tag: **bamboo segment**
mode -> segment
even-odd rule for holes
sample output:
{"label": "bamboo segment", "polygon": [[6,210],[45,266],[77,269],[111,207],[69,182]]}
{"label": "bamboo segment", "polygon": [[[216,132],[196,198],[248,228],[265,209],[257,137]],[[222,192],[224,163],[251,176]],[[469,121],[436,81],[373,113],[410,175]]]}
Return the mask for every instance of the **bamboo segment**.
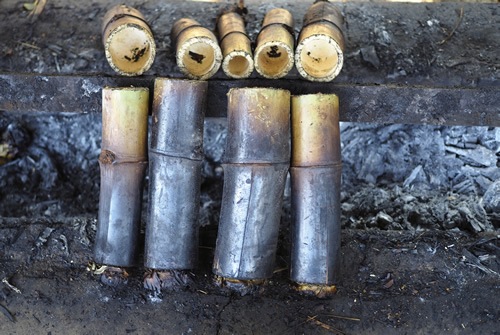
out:
{"label": "bamboo segment", "polygon": [[289,119],[290,93],[285,90],[266,88],[244,88],[229,90],[228,109],[228,134],[223,166],[224,170],[224,183],[220,222],[215,253],[213,273],[230,281],[241,280],[253,283],[257,280],[266,279],[272,276],[277,245],[282,200],[289,163],[290,154],[289,139]]}
{"label": "bamboo segment", "polygon": [[177,80],[158,78],[155,82],[155,89],[153,105],[151,144],[150,151],[150,185],[149,190],[148,221],[146,228],[145,267],[161,270],[182,270],[196,268],[198,251],[198,217],[200,197],[201,167],[203,156],[203,126],[208,83],[201,81]]}
{"label": "bamboo segment", "polygon": [[310,81],[328,82],[333,80],[340,72],[343,67],[345,43],[342,30],[343,20],[342,14],[336,6],[325,0],[318,0],[309,8],[304,18],[304,23],[298,39],[297,47],[295,53],[295,64],[301,76]]}
{"label": "bamboo segment", "polygon": [[103,43],[107,60],[113,70],[122,75],[127,76],[135,76],[140,75],[149,69],[153,63],[156,51],[156,47],[153,35],[151,30],[143,15],[137,10],[131,7],[124,5],[118,5],[113,7],[105,14],[102,27]]}
{"label": "bamboo segment", "polygon": [[179,68],[185,75],[192,79],[203,80],[208,79],[214,75],[221,66],[222,58],[222,53],[215,35],[208,29],[201,26],[197,21],[187,18],[182,18],[174,23],[171,33],[171,40],[175,43],[176,55],[176,61]]}
{"label": "bamboo segment", "polygon": [[236,79],[241,79],[249,77],[253,71],[254,67],[254,63],[252,55],[251,44],[250,40],[245,30],[245,24],[243,18],[238,14],[234,12],[228,12],[220,16],[217,23],[219,37],[219,41],[222,51],[223,57],[222,68],[224,72],[228,77]]}
{"label": "bamboo segment", "polygon": [[335,292],[335,281],[337,277],[340,260],[340,193],[341,171],[340,138],[338,109],[339,105],[337,96],[317,94],[292,97],[292,153],[291,166],[293,235],[292,240],[291,279],[299,284],[299,289],[304,291],[311,292],[319,296]]}
{"label": "bamboo segment", "polygon": [[147,131],[149,100],[149,90],[145,88],[107,88],[103,88],[102,133],[102,143],[99,161],[101,172],[101,184],[98,223],[95,246],[95,259],[97,263],[116,266],[129,267],[135,265],[137,260],[142,193],[142,184],[147,162]]}
{"label": "bamboo segment", "polygon": [[294,62],[294,47],[293,16],[289,11],[280,8],[276,8],[269,11],[264,18],[261,30],[256,41],[257,46],[254,55],[254,61],[257,72],[264,77],[270,79],[277,79],[286,76],[293,66]]}

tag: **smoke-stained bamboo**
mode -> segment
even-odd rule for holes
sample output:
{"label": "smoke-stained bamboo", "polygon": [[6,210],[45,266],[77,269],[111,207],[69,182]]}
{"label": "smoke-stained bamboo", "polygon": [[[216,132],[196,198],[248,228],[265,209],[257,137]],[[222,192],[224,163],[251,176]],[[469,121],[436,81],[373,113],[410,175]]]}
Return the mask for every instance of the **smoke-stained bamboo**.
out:
{"label": "smoke-stained bamboo", "polygon": [[291,167],[293,235],[292,240],[291,279],[299,284],[299,289],[312,292],[320,296],[328,293],[335,292],[335,282],[340,261],[340,203],[341,157],[339,121],[339,102],[337,96],[332,94],[314,94],[292,97],[292,152]]}
{"label": "smoke-stained bamboo", "polygon": [[223,166],[224,170],[224,181],[222,205],[213,271],[217,275],[225,278],[249,281],[268,278],[272,276],[277,245],[283,192],[289,165],[290,151],[289,138],[290,134],[289,125],[290,92],[285,90],[268,88],[243,88],[239,89],[231,89],[228,95],[228,134]]}
{"label": "smoke-stained bamboo", "polygon": [[286,76],[293,66],[294,62],[294,30],[293,17],[291,13],[285,9],[280,8],[276,8],[270,10],[266,15],[263,21],[262,27],[256,42],[257,45],[254,54],[254,58],[255,68],[259,74],[268,79],[277,79]]}
{"label": "smoke-stained bamboo", "polygon": [[147,132],[149,101],[149,90],[145,88],[131,88],[104,88],[102,92],[102,138],[101,153],[99,159],[101,174],[101,181],[98,224],[95,245],[95,261],[102,264],[125,267],[136,266],[138,251],[138,240],[141,215],[141,205],[144,173],[147,165]]}
{"label": "smoke-stained bamboo", "polygon": [[182,18],[174,23],[171,32],[171,41],[175,44],[176,56],[176,62],[181,72],[192,79],[203,80],[208,79],[214,75],[221,66],[222,58],[222,53],[215,35],[208,29],[200,25],[197,21],[187,18]]}
{"label": "smoke-stained bamboo", "polygon": [[158,78],[155,82],[152,118],[151,146],[149,151],[150,167],[149,173],[150,179],[148,213],[148,220],[146,228],[145,267],[162,270],[173,270],[192,269],[196,267],[198,251],[198,216],[200,199],[201,167],[203,156],[203,130],[204,114],[206,106],[207,82]]}
{"label": "smoke-stained bamboo", "polygon": [[246,32],[243,18],[237,12],[228,12],[221,15],[218,19],[217,25],[219,37],[219,41],[222,51],[223,57],[222,68],[224,72],[228,77],[236,79],[242,79],[250,76],[254,69],[254,64],[251,47],[251,42]]}
{"label": "smoke-stained bamboo", "polygon": [[303,27],[299,36],[295,53],[295,61],[296,67],[302,77],[311,81],[328,82],[333,80],[340,72],[343,67],[345,43],[342,28],[344,20],[341,11],[333,4],[325,0],[318,0],[309,8],[304,18]]}
{"label": "smoke-stained bamboo", "polygon": [[118,73],[125,76],[136,76],[140,75],[149,69],[155,60],[156,47],[153,35],[151,30],[143,15],[137,10],[131,7],[124,5],[117,5],[110,9],[104,16],[102,28],[102,36],[106,58],[110,66]]}

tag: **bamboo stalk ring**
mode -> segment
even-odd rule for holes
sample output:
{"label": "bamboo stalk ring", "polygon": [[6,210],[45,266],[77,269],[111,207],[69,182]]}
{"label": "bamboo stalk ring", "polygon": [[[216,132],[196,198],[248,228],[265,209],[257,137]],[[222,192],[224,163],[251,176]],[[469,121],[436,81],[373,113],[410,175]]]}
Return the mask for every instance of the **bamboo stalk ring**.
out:
{"label": "bamboo stalk ring", "polygon": [[219,46],[216,36],[208,29],[200,25],[197,21],[187,18],[182,18],[175,22],[171,31],[171,40],[175,43],[176,55],[176,62],[181,72],[191,79],[202,80],[210,79],[219,69],[222,61],[222,52]]}
{"label": "bamboo stalk ring", "polygon": [[293,16],[289,11],[280,8],[276,8],[269,11],[264,18],[261,30],[257,38],[256,44],[257,44],[254,54],[254,58],[255,68],[259,74],[268,79],[278,79],[286,76],[293,67],[294,63],[294,49]]}
{"label": "bamboo stalk ring", "polygon": [[245,26],[243,18],[238,14],[234,12],[228,12],[219,17],[217,24],[219,36],[219,41],[222,51],[223,57],[222,68],[224,72],[229,78],[240,79],[248,78],[254,70],[254,61],[253,59],[250,40],[245,30]]}
{"label": "bamboo stalk ring", "polygon": [[110,66],[118,73],[125,76],[138,76],[149,70],[154,61],[156,52],[156,47],[153,35],[151,29],[142,14],[136,9],[123,5],[117,5],[112,8],[105,14],[102,27],[102,35],[106,58]]}
{"label": "bamboo stalk ring", "polygon": [[343,18],[339,9],[335,6],[327,1],[318,1],[310,7],[304,18],[304,24],[299,36],[295,53],[295,61],[296,67],[301,76],[310,81],[325,82],[332,81],[340,72],[343,66],[344,58],[345,40],[341,29],[343,22]]}

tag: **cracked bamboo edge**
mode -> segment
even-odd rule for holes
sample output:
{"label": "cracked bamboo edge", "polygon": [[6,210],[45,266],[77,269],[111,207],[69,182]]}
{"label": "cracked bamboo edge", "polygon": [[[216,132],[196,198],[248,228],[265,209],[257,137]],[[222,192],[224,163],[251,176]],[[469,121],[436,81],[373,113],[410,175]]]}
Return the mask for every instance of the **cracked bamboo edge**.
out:
{"label": "cracked bamboo edge", "polygon": [[294,63],[294,44],[295,42],[293,34],[293,17],[291,13],[285,9],[280,8],[276,8],[269,11],[266,15],[263,21],[262,28],[257,38],[256,44],[257,44],[254,54],[254,58],[255,68],[258,73],[264,77],[270,79],[278,79],[286,76],[293,67]]}
{"label": "cracked bamboo edge", "polygon": [[337,165],[341,164],[339,117],[339,98],[334,94],[310,94],[308,95],[292,96],[291,113],[292,135],[292,153],[291,166],[298,167],[323,166]]}
{"label": "cracked bamboo edge", "polygon": [[318,1],[310,7],[304,18],[304,24],[299,36],[295,53],[295,61],[296,67],[301,76],[310,81],[325,82],[332,81],[340,72],[343,66],[345,45],[344,37],[341,29],[343,22],[343,18],[339,9],[335,6],[327,1]]}
{"label": "cracked bamboo edge", "polygon": [[234,12],[228,12],[219,17],[217,25],[219,37],[219,41],[222,51],[223,58],[222,67],[223,71],[229,78],[240,79],[248,78],[254,70],[254,61],[253,59],[250,40],[246,33],[244,21],[240,15]]}
{"label": "cracked bamboo edge", "polygon": [[124,5],[118,5],[111,8],[104,16],[102,28],[102,37],[106,58],[112,69],[121,75],[128,76],[138,76],[149,70],[154,61],[156,52],[156,46],[152,32],[143,15],[137,10],[131,7]]}
{"label": "cracked bamboo edge", "polygon": [[222,61],[222,52],[219,46],[216,36],[208,29],[201,26],[197,21],[187,18],[182,18],[175,22],[171,31],[171,39],[175,45],[176,51],[176,62],[181,72],[191,79],[204,80],[211,78],[220,68]]}

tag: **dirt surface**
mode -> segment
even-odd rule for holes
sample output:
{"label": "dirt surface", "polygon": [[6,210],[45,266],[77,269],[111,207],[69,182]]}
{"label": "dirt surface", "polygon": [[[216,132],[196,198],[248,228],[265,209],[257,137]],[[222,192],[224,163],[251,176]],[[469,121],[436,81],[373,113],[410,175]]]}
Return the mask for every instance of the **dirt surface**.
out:
{"label": "dirt surface", "polygon": [[[127,285],[120,287],[105,286],[87,267],[92,258],[98,207],[101,115],[80,113],[16,113],[0,111],[0,281],[0,323],[0,334],[97,334],[102,332],[125,334],[500,334],[500,234],[500,135],[499,128],[342,124],[343,183],[342,188],[342,262],[337,294],[325,300],[299,294],[288,280],[290,247],[290,190],[286,190],[274,278],[254,292],[243,296],[215,285],[211,271],[222,191],[223,172],[221,162],[226,136],[225,119],[210,119],[205,122],[203,176],[200,212],[200,265],[186,290],[157,294],[142,288],[143,268],[131,269]],[[453,3],[430,5],[402,5],[341,3],[346,19],[347,61],[337,83],[349,83],[477,87],[499,85],[499,6],[494,4],[478,5]],[[115,75],[105,61],[100,39],[100,19],[112,2],[50,1],[44,11],[33,24],[19,1],[0,0],[0,73],[19,72],[50,74]],[[186,2],[132,1],[151,21],[158,45],[158,56],[148,75],[181,76],[174,64],[168,34],[173,20],[193,13],[193,4]],[[280,4],[295,11],[297,33],[307,2],[249,2],[249,33],[255,37],[265,10]],[[195,18],[212,27],[217,13],[224,4],[197,4],[204,12]],[[145,185],[142,225],[146,222],[147,189]],[[450,36],[461,15],[463,7],[463,19]],[[297,79],[296,71],[286,78]]]}

